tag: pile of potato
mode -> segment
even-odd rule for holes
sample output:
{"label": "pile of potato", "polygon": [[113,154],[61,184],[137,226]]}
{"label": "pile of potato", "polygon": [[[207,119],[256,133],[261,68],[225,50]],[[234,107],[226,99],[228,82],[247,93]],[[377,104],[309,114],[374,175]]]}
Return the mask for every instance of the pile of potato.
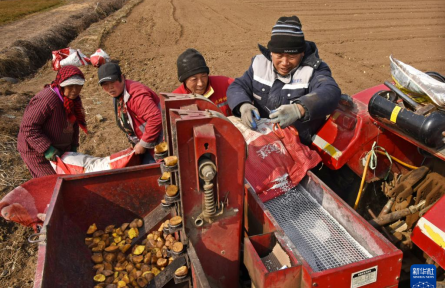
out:
{"label": "pile of potato", "polygon": [[[95,265],[94,266],[96,273],[94,280],[96,284],[95,288],[100,288],[145,287],[148,283],[168,265],[173,261],[173,258],[168,256],[170,250],[179,253],[183,251],[183,244],[175,239],[172,234],[164,235],[163,230],[164,226],[169,225],[170,219],[160,225],[158,231],[152,231],[140,245],[131,246],[132,239],[139,236],[139,229],[143,224],[142,219],[135,219],[130,223],[125,223],[118,227],[114,225],[109,225],[103,230],[98,230],[96,224],[92,224],[87,231],[87,236],[85,242],[91,250],[93,254],[91,258]],[[181,217],[175,215],[172,222],[182,221]]]}

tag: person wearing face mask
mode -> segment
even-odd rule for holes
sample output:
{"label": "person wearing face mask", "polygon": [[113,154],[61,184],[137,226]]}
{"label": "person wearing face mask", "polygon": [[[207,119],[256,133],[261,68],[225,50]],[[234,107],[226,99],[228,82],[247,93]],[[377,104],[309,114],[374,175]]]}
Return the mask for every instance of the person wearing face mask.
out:
{"label": "person wearing face mask", "polygon": [[217,105],[225,116],[231,116],[232,114],[227,102],[227,97],[226,95],[227,89],[234,79],[223,76],[209,76],[209,69],[204,58],[201,53],[194,49],[188,49],[179,56],[177,60],[177,64],[178,80],[183,83],[173,91],[173,93],[186,94],[197,94],[202,95],[210,100]]}
{"label": "person wearing face mask", "polygon": [[17,149],[31,174],[33,178],[56,174],[51,166],[49,160],[55,161],[57,157],[68,151],[77,152],[79,145],[79,127],[87,134],[87,127],[85,119],[85,114],[80,97],[80,93],[85,82],[83,73],[76,66],[64,66],[59,70],[55,80],[49,85],[45,85],[43,90],[36,94],[30,101],[26,108],[21,123],[17,143]]}
{"label": "person wearing face mask", "polygon": [[113,102],[117,125],[126,135],[136,154],[141,156],[141,160],[142,164],[146,164],[155,163],[154,156],[154,148],[162,139],[162,122],[159,99],[158,95],[152,90],[141,83],[125,78],[118,64],[110,62],[99,67],[98,73],[99,83],[104,91],[113,98]]}
{"label": "person wearing face mask", "polygon": [[242,77],[236,79],[227,90],[228,102],[233,114],[241,119],[246,126],[252,129],[256,129],[256,120],[263,118],[270,118],[273,123],[279,124],[282,128],[292,125],[298,130],[301,142],[308,145],[312,142],[311,138],[321,127],[326,120],[328,115],[333,112],[340,99],[341,91],[331,74],[329,66],[319,58],[318,50],[315,43],[305,40],[301,22],[297,16],[280,17],[272,29],[271,39],[266,48],[258,44],[261,54],[253,56],[252,64]]}

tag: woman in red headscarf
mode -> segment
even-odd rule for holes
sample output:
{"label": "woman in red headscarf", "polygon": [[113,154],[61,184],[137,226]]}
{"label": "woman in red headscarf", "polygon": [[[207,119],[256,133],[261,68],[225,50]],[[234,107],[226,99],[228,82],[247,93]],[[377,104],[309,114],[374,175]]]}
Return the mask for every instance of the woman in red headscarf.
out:
{"label": "woman in red headscarf", "polygon": [[76,152],[79,145],[79,127],[87,133],[84,109],[79,95],[85,81],[83,73],[76,66],[64,66],[59,70],[55,80],[32,98],[25,110],[18,136],[17,149],[28,168],[31,174],[35,178],[50,175],[55,173],[50,164],[49,160],[54,160],[59,156],[65,152],[70,151]]}

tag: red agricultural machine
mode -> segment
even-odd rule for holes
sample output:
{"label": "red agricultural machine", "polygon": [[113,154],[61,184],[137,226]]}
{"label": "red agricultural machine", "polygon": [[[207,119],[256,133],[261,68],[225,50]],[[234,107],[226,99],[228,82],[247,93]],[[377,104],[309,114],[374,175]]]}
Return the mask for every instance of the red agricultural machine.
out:
{"label": "red agricultural machine", "polygon": [[[183,254],[173,256],[174,260],[145,287],[246,287],[246,283],[252,287],[367,287],[371,288],[398,287],[412,263],[429,263],[444,268],[444,225],[440,213],[443,205],[445,148],[438,139],[438,132],[445,126],[440,111],[418,107],[411,109],[404,98],[386,86],[380,85],[344,99],[314,139],[313,147],[322,156],[324,167],[308,173],[299,185],[280,196],[264,203],[244,180],[244,162],[247,156],[243,136],[212,102],[200,96],[162,93],[161,102],[164,135],[169,147],[168,153],[155,155],[159,159],[173,155],[178,157],[178,165],[171,167],[161,163],[80,175],[58,177],[44,224],[38,236],[39,254],[34,287],[109,287],[92,281],[96,272],[92,268],[90,251],[84,242],[85,232],[92,223],[104,227],[113,223],[123,223],[139,217],[145,221],[133,243],[141,242],[148,232],[158,228],[171,216],[182,216],[181,226],[164,228],[186,247]],[[166,197],[165,186],[173,184],[179,187],[179,197]],[[175,276],[175,268],[186,265],[190,273],[181,279]],[[166,180],[160,176],[169,171],[171,176]],[[366,169],[373,160],[374,170]],[[353,195],[353,202],[346,196]]]}

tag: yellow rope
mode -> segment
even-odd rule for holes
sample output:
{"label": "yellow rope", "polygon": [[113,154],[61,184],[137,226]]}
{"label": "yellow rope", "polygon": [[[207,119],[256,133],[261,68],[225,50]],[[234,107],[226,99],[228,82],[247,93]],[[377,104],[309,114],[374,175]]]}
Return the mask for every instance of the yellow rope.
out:
{"label": "yellow rope", "polygon": [[[413,169],[417,169],[420,167],[409,165],[411,164],[408,164],[393,156],[389,155],[391,158],[392,159],[402,165],[408,168]],[[382,155],[386,155],[386,153],[377,150],[376,152]]]}
{"label": "yellow rope", "polygon": [[[371,158],[372,152],[371,154],[371,150],[367,155],[366,165],[365,165],[364,169],[360,186],[357,197],[355,202],[354,209],[355,210],[357,209],[361,196],[366,176],[367,170]],[[411,169],[418,169],[419,167],[408,164],[395,157],[390,155],[386,153],[375,149],[375,150],[378,154],[385,155],[386,155],[392,158],[391,159],[404,166]]]}

